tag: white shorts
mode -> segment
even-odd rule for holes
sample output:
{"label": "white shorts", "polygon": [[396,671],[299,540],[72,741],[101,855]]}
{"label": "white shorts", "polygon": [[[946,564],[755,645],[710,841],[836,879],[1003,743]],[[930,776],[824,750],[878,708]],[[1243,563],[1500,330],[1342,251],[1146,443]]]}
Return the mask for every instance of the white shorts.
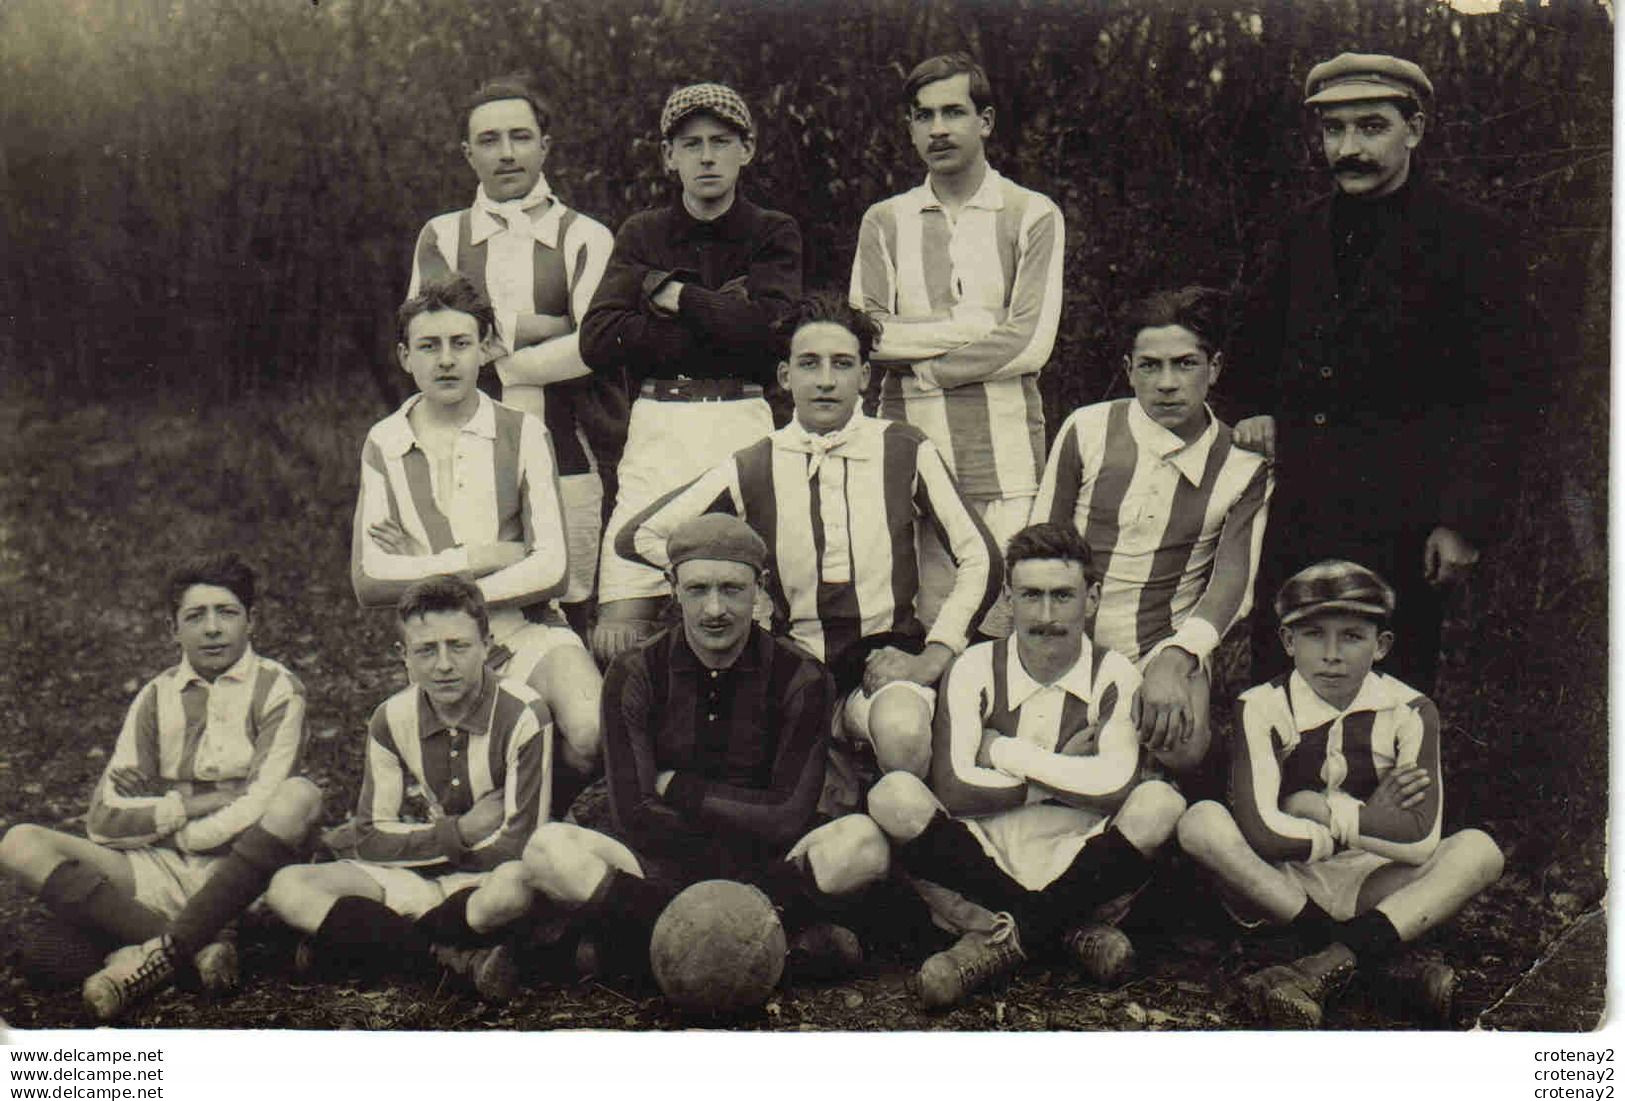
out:
{"label": "white shorts", "polygon": [[905,680],[896,680],[885,685],[871,697],[858,688],[836,703],[831,724],[831,736],[823,791],[818,806],[818,811],[836,818],[856,811],[862,806],[866,791],[880,777],[871,756],[858,748],[857,741],[873,746],[868,729],[869,716],[874,700],[882,694],[895,690],[910,692],[925,702],[928,711],[934,713],[937,695],[936,689]]}
{"label": "white shorts", "polygon": [[564,603],[578,603],[591,598],[598,567],[602,529],[603,484],[596,470],[580,474],[559,476],[560,493],[569,557],[569,577],[567,590],[557,600]]}
{"label": "white shorts", "polygon": [[576,633],[568,628],[526,621],[521,626],[493,640],[512,651],[512,656],[503,664],[492,669],[501,676],[527,682],[536,668],[549,653],[562,646],[574,646],[585,649],[584,644]]}
{"label": "white shorts", "polygon": [[223,855],[206,855],[182,853],[173,849],[161,847],[144,847],[125,851],[134,880],[136,901],[167,919],[174,919],[207,880],[218,863],[227,858]]}
{"label": "white shorts", "polygon": [[[918,616],[928,629],[934,624],[941,607],[952,590],[956,572],[953,561],[937,536],[934,525],[920,524],[916,536],[919,569]],[[967,498],[967,502],[988,528],[1002,556],[1010,538],[1028,525],[1034,496],[1012,498]],[[1013,629],[1013,617],[1007,597],[1002,592],[979,626],[972,623],[971,628],[996,637],[1007,637]]]}
{"label": "white shorts", "polygon": [[451,895],[465,888],[481,884],[490,876],[491,872],[453,872],[438,876],[426,876],[410,869],[381,865],[359,860],[348,860],[342,862],[363,872],[384,891],[383,904],[398,915],[414,920],[429,912]]}
{"label": "white shorts", "polygon": [[619,482],[614,510],[604,532],[599,575],[599,604],[625,599],[661,597],[669,590],[660,572],[623,559],[614,550],[614,538],[629,519],[659,497],[690,482],[739,450],[760,440],[774,430],[770,408],[762,398],[707,402],[672,402],[640,398],[632,404],[626,445],[618,469]]}
{"label": "white shorts", "polygon": [[962,820],[987,853],[1005,873],[1029,890],[1042,891],[1070,866],[1086,842],[1106,828],[1110,817],[1093,811],[1052,803],[1035,803],[981,817]]}

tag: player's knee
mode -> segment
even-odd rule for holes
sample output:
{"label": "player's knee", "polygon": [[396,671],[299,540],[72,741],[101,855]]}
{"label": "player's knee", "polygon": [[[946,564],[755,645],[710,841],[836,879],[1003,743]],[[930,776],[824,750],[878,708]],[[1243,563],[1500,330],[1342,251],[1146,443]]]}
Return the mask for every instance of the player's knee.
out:
{"label": "player's knee", "polygon": [[940,808],[940,804],[922,780],[909,772],[893,771],[886,774],[870,789],[867,802],[869,815],[884,834],[893,841],[908,841],[922,833]]}
{"label": "player's knee", "polygon": [[1212,856],[1237,829],[1229,812],[1222,804],[1211,800],[1205,800],[1188,807],[1178,819],[1176,830],[1179,845],[1183,851],[1200,862]]}
{"label": "player's knee", "polygon": [[498,866],[469,900],[467,918],[470,927],[481,934],[506,926],[524,916],[531,904],[532,894],[525,868],[521,861],[512,860]]}
{"label": "player's knee", "polygon": [[931,716],[929,708],[923,699],[911,692],[901,690],[883,691],[874,698],[869,712],[868,733],[874,748],[877,762],[884,772],[901,771],[923,778],[929,769],[931,748]]}
{"label": "player's knee", "polygon": [[280,869],[272,876],[264,895],[266,903],[279,918],[293,926],[311,931],[311,924],[304,915],[320,902],[325,902],[327,893],[318,889],[314,865],[292,865]]}
{"label": "player's knee", "polygon": [[48,849],[48,831],[41,827],[26,823],[12,826],[0,839],[0,868],[10,872],[19,872],[38,862]]}
{"label": "player's knee", "polygon": [[1130,794],[1117,817],[1117,824],[1120,831],[1142,850],[1159,847],[1173,834],[1186,809],[1185,798],[1171,785],[1161,780],[1151,780],[1139,784]]}
{"label": "player's knee", "polygon": [[807,850],[808,865],[819,890],[825,894],[838,895],[849,893],[882,879],[889,869],[890,845],[877,824],[866,814],[849,814],[818,828]]}
{"label": "player's knee", "polygon": [[631,649],[660,630],[657,615],[658,601],[620,600],[601,604],[599,608],[599,618],[591,632],[591,649],[600,666],[605,668],[621,653]]}
{"label": "player's knee", "polygon": [[1475,893],[1496,882],[1500,877],[1504,868],[1504,854],[1496,842],[1486,833],[1477,829],[1465,829],[1452,836],[1446,843],[1451,846],[1464,873],[1469,877]]}
{"label": "player's knee", "polygon": [[550,822],[539,827],[532,836],[521,857],[527,884],[553,901],[567,905],[580,906],[591,900],[604,879],[609,866],[582,841],[583,828],[566,823]]}
{"label": "player's knee", "polygon": [[288,843],[298,843],[320,818],[322,807],[322,792],[316,784],[302,777],[293,777],[284,780],[274,789],[260,822],[261,827]]}

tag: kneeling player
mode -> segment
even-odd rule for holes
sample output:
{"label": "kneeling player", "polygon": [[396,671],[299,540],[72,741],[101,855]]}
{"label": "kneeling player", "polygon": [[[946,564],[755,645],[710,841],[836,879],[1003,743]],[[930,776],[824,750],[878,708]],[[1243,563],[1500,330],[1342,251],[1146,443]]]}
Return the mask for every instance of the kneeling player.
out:
{"label": "kneeling player", "polygon": [[1015,969],[1029,951],[1061,939],[1090,977],[1109,982],[1125,973],[1132,949],[1123,933],[1095,919],[1101,906],[1139,890],[1150,877],[1152,854],[1170,837],[1186,804],[1176,790],[1160,780],[1140,781],[1140,746],[1128,708],[1139,679],[1129,659],[1090,642],[1084,629],[1099,600],[1100,584],[1087,546],[1069,525],[1045,523],[1017,532],[1006,551],[1007,580],[1015,621],[1014,639],[974,645],[950,667],[944,679],[932,756],[933,791],[907,772],[890,772],[869,792],[869,813],[894,843],[897,861],[912,875],[964,894],[966,899],[997,912],[991,929],[968,931],[954,947],[927,960],[919,973],[919,994],[929,1009],[952,1005],[980,986]]}
{"label": "kneeling player", "polygon": [[1274,602],[1282,640],[1295,671],[1243,693],[1242,734],[1233,747],[1231,810],[1215,802],[1196,803],[1178,824],[1181,847],[1217,875],[1238,918],[1290,925],[1329,946],[1289,965],[1268,968],[1243,983],[1253,1008],[1277,1024],[1319,1026],[1325,1000],[1353,974],[1357,963],[1391,962],[1389,987],[1426,1016],[1448,1021],[1455,974],[1443,964],[1400,964],[1402,947],[1450,916],[1499,877],[1503,857],[1493,840],[1479,830],[1464,830],[1441,840],[1442,797],[1437,710],[1426,696],[1371,668],[1392,646],[1393,589],[1375,573],[1352,562],[1326,560],[1288,579]]}
{"label": "kneeling player", "polygon": [[488,615],[478,587],[464,579],[446,574],[408,586],[397,607],[400,642],[411,684],[375,709],[367,731],[364,775],[353,828],[329,833],[329,845],[350,860],[284,868],[271,882],[266,900],[285,922],[313,937],[305,950],[327,959],[354,961],[370,968],[428,972],[437,964],[468,980],[480,995],[500,1000],[512,996],[517,978],[505,931],[532,903],[516,858],[548,808],[553,729],[550,717],[538,695],[521,681],[500,678],[486,667],[491,642]]}
{"label": "kneeling player", "polygon": [[[320,791],[309,781],[292,776],[304,741],[304,689],[290,671],[253,651],[250,642],[257,577],[234,553],[183,563],[168,579],[168,609],[182,661],[146,683],[132,703],[90,807],[86,840],[35,825],[15,825],[0,842],[0,870],[28,886],[65,925],[27,952],[41,978],[84,982],[86,1006],[98,1019],[109,1020],[140,999],[172,983],[178,970],[193,971],[207,991],[234,987],[238,973],[233,942],[217,939],[226,925],[257,897],[276,868],[296,860],[320,811]],[[129,944],[89,979],[107,951]]]}
{"label": "kneeling player", "polygon": [[683,622],[618,657],[606,677],[604,728],[611,823],[600,831],[556,822],[539,828],[523,859],[531,884],[559,905],[602,921],[612,940],[637,939],[646,951],[650,929],[668,902],[686,885],[709,878],[735,879],[757,886],[777,905],[789,934],[792,973],[805,978],[861,958],[852,932],[829,924],[857,912],[859,895],[888,872],[888,844],[870,819],[856,813],[813,827],[824,772],[834,690],[823,667],[794,644],[773,638],[752,623],[751,617],[768,548],[752,529],[735,517],[713,514],[686,521],[673,532],[664,551]]}

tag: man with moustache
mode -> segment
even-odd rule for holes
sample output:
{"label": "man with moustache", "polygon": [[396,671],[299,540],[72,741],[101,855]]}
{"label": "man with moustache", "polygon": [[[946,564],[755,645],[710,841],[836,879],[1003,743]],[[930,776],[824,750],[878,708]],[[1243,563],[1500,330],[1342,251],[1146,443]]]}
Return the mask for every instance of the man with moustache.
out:
{"label": "man with moustache", "polygon": [[[1439,190],[1422,174],[1414,156],[1424,137],[1434,88],[1420,66],[1388,55],[1343,54],[1310,70],[1304,91],[1336,189],[1292,215],[1268,252],[1231,345],[1236,383],[1250,383],[1252,415],[1236,424],[1236,442],[1276,459],[1277,485],[1258,584],[1266,594],[1311,562],[1332,558],[1359,561],[1390,580],[1398,594],[1394,634],[1405,642],[1388,658],[1391,673],[1426,693],[1435,686],[1446,587],[1466,576],[1501,526],[1499,516],[1515,487],[1517,419],[1540,408],[1544,367],[1529,344],[1533,327],[1516,236],[1498,218]],[[1281,672],[1282,653],[1265,616],[1254,636],[1255,680]]]}

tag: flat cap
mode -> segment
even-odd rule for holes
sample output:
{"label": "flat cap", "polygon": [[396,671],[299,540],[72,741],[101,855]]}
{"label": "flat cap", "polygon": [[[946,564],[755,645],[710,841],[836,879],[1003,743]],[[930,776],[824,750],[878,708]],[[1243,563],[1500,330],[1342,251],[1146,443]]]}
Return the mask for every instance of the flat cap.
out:
{"label": "flat cap", "polygon": [[732,88],[716,83],[702,83],[679,88],[669,95],[661,113],[660,131],[663,138],[669,138],[685,118],[697,112],[708,112],[747,135],[751,135],[754,131],[751,115],[742,98]]}
{"label": "flat cap", "polygon": [[697,559],[740,562],[760,571],[766,567],[768,549],[760,536],[741,519],[723,513],[708,513],[683,523],[669,536],[667,551],[671,567],[674,571],[682,562]]}
{"label": "flat cap", "polygon": [[1274,608],[1282,626],[1325,612],[1349,612],[1385,620],[1392,615],[1395,605],[1395,593],[1391,586],[1375,572],[1361,565],[1346,560],[1325,560],[1305,569],[1286,580],[1275,599]]}
{"label": "flat cap", "polygon": [[1433,87],[1423,70],[1413,62],[1388,55],[1344,53],[1311,69],[1305,83],[1305,106],[1326,105],[1376,99],[1410,98],[1421,104],[1433,96]]}

